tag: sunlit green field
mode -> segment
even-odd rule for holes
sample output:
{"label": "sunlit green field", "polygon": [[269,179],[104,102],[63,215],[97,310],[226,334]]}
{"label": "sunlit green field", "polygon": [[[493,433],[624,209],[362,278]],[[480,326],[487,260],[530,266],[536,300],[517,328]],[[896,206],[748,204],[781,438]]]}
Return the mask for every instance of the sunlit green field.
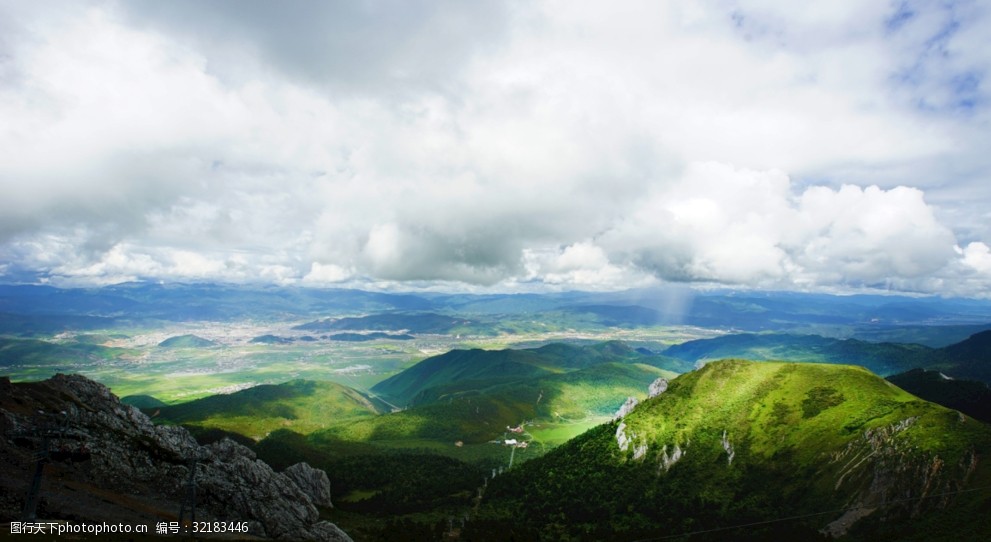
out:
{"label": "sunlit green field", "polygon": [[593,416],[574,421],[564,421],[556,423],[539,423],[526,427],[535,445],[548,448],[558,446],[593,427],[611,420],[606,416]]}

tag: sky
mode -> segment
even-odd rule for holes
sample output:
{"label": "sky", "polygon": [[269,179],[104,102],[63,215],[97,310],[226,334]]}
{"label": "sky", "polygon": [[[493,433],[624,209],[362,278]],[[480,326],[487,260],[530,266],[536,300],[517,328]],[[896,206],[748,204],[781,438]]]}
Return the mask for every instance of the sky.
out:
{"label": "sky", "polygon": [[988,298],[991,286],[991,6],[980,1],[841,1],[802,3],[760,0],[642,1],[296,1],[0,1],[0,282],[95,286],[137,280],[466,291],[610,290],[671,285],[835,292],[879,291]]}

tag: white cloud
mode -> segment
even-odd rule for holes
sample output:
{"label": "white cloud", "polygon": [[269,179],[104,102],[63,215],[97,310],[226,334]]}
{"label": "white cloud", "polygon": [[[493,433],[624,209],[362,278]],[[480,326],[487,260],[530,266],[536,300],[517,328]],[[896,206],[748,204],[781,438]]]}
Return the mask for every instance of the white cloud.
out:
{"label": "white cloud", "polygon": [[963,256],[962,261],[963,265],[972,270],[978,274],[983,275],[986,280],[991,281],[991,249],[985,244],[981,242],[971,242],[963,249],[958,249],[959,253]]}
{"label": "white cloud", "polygon": [[885,190],[873,186],[865,189],[849,185],[836,189],[814,185],[795,195],[788,177],[777,171],[742,170],[718,163],[692,164],[678,183],[656,191],[635,214],[601,237],[601,242],[617,260],[632,262],[669,280],[702,281],[787,287],[792,286],[879,285],[891,277],[914,279],[939,271],[953,259],[954,236],[950,230],[938,222],[919,190],[901,187]]}
{"label": "white cloud", "polygon": [[525,281],[537,281],[548,287],[558,289],[599,289],[616,290],[648,286],[657,283],[652,276],[634,269],[613,264],[602,248],[584,240],[559,249],[533,250],[524,250]]}
{"label": "white cloud", "polygon": [[469,287],[621,288],[660,279],[771,287],[831,288],[877,286],[981,296],[989,227],[987,71],[991,68],[985,12],[909,6],[916,14],[895,25],[896,5],[837,2],[801,8],[760,1],[574,3],[549,1],[536,4],[421,6],[411,22],[332,6],[280,15],[260,4],[241,11],[238,3],[86,3],[50,10],[5,4],[0,41],[0,189],[0,264],[6,272],[93,283],[140,278],[364,284]]}
{"label": "white cloud", "polygon": [[951,231],[936,220],[932,210],[924,201],[922,192],[916,189],[898,187],[885,191],[873,186],[864,189],[847,185],[836,191],[820,187],[809,188],[801,197],[800,204],[805,236],[794,248],[797,262],[805,269],[821,276],[833,276],[836,283],[848,281],[872,283],[882,282],[888,277],[915,278],[935,272],[945,266],[953,256],[954,237]]}
{"label": "white cloud", "polygon": [[319,285],[323,285],[343,282],[353,277],[353,272],[340,266],[329,264],[325,265],[313,261],[310,271],[303,277],[302,281],[304,284]]}

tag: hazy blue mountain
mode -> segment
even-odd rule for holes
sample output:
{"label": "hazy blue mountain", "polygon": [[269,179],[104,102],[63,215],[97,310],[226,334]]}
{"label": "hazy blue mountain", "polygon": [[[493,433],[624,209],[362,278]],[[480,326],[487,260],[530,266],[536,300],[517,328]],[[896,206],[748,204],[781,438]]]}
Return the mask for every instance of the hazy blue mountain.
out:
{"label": "hazy blue mountain", "polygon": [[[696,292],[689,289],[670,288],[619,292],[570,292],[539,294],[459,294],[366,292],[361,290],[215,284],[168,284],[129,283],[99,288],[64,289],[38,285],[0,285],[0,332],[25,333],[67,329],[89,329],[110,324],[132,325],[136,322],[206,320],[221,321],[244,318],[267,320],[314,319],[314,329],[352,331],[360,328],[385,331],[423,327],[423,333],[443,333],[459,325],[447,319],[501,322],[516,314],[520,321],[552,320],[564,328],[589,325],[630,327],[681,324],[746,331],[830,329],[835,334],[849,336],[862,330],[893,329],[915,326],[987,326],[991,321],[991,302],[976,300],[861,295],[845,296],[780,292],[726,291]],[[328,317],[353,317],[360,314],[372,320],[344,320],[335,327],[321,327]],[[416,317],[422,323],[402,322],[403,315]]]}
{"label": "hazy blue mountain", "polygon": [[290,344],[295,341],[291,338],[277,336],[270,334],[263,335],[252,338],[249,342],[253,344],[265,344],[269,345],[284,344]]}
{"label": "hazy blue mountain", "polygon": [[166,348],[203,348],[218,345],[215,342],[192,334],[171,337],[159,343],[158,346]]}
{"label": "hazy blue mountain", "polygon": [[112,318],[126,323],[141,320],[185,321],[190,320],[224,320],[247,317],[269,319],[347,313],[395,310],[427,310],[433,307],[433,302],[413,294],[395,294],[347,289],[316,289],[285,287],[220,284],[176,284],[127,283],[99,288],[60,289],[48,286],[28,285],[0,285],[0,313],[15,315],[55,315]]}
{"label": "hazy blue mountain", "polygon": [[872,342],[914,343],[936,348],[942,348],[962,341],[977,333],[991,329],[991,324],[965,324],[961,325],[943,324],[938,324],[920,325],[869,325],[856,328],[848,338],[852,338]]}

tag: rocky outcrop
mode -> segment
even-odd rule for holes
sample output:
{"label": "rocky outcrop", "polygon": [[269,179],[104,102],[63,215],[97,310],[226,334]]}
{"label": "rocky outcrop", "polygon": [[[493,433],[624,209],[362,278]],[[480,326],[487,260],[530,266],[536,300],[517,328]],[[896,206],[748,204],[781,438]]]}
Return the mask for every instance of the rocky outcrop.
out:
{"label": "rocky outcrop", "polygon": [[298,463],[287,468],[283,473],[293,481],[302,490],[309,496],[314,505],[322,507],[332,508],[333,506],[331,499],[331,488],[329,479],[326,472],[311,467],[305,463]]}
{"label": "rocky outcrop", "polygon": [[[29,435],[50,434],[51,446],[86,450],[84,463],[55,465],[64,485],[76,492],[74,498],[80,502],[87,491],[98,497],[89,508],[61,512],[74,519],[102,520],[111,512],[121,518],[139,509],[143,519],[174,519],[185,491],[190,468],[195,468],[197,519],[248,522],[250,535],[287,540],[348,541],[349,537],[334,525],[320,521],[317,506],[330,506],[330,485],[326,474],[305,464],[294,465],[288,473],[276,473],[251,450],[228,439],[203,447],[183,428],[175,426],[155,426],[148,417],[135,408],[122,403],[106,387],[78,375],[59,375],[40,383],[5,386],[8,392],[0,401],[0,419],[4,420],[0,444],[4,456],[29,457],[39,440]],[[41,514],[56,520],[63,506],[53,506]],[[3,510],[5,516],[19,515],[18,510]],[[50,490],[53,499],[59,491]]]}
{"label": "rocky outcrop", "polygon": [[727,464],[731,465],[733,460],[735,456],[735,451],[733,446],[728,437],[728,432],[724,429],[721,439],[721,443],[724,450],[727,454]]}
{"label": "rocky outcrop", "polygon": [[856,521],[873,513],[883,514],[882,520],[891,517],[915,517],[929,509],[947,507],[951,495],[962,488],[976,468],[978,460],[976,453],[972,450],[964,454],[958,464],[948,464],[940,455],[919,453],[909,440],[900,438],[899,434],[915,424],[917,417],[910,417],[893,424],[864,430],[860,438],[850,442],[843,450],[830,454],[829,465],[838,468],[834,490],[854,491],[853,505],[840,517],[825,526],[821,531],[833,537],[842,536]]}
{"label": "rocky outcrop", "polygon": [[[618,448],[622,451],[627,451],[632,441],[632,438],[626,434],[626,426],[625,422],[620,422],[617,428],[615,436],[617,442]],[[631,436],[635,437],[635,433]]]}
{"label": "rocky outcrop", "polygon": [[627,399],[614,416],[612,419],[617,420],[624,418],[628,414],[634,410],[638,403],[638,400],[634,397],[628,397]]}
{"label": "rocky outcrop", "polygon": [[683,458],[686,452],[676,443],[673,447],[670,454],[668,452],[668,445],[663,445],[659,459],[660,464],[659,469],[663,469],[666,473],[675,464]]}
{"label": "rocky outcrop", "polygon": [[633,455],[633,459],[641,459],[646,456],[648,449],[648,444],[641,440],[639,444],[636,443],[637,437],[636,433],[631,432],[627,437],[626,431],[627,427],[625,422],[621,422],[617,428],[616,437],[618,448],[623,452],[630,450],[632,445]]}
{"label": "rocky outcrop", "polygon": [[667,390],[668,386],[668,382],[666,379],[659,377],[650,384],[648,388],[648,399],[655,397],[663,393]]}

